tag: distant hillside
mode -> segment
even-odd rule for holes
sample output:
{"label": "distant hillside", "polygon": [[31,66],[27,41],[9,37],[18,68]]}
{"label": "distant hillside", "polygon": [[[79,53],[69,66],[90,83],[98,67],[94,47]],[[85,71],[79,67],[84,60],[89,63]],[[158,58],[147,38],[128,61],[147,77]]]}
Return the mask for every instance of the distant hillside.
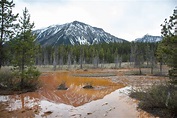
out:
{"label": "distant hillside", "polygon": [[56,25],[50,26],[46,28],[40,29],[33,31],[34,35],[35,33],[37,37],[36,40],[36,42],[44,46],[48,45],[52,45],[52,46],[56,45],[65,44],[78,45],[87,44],[89,45],[101,43],[106,42],[104,43],[117,42],[121,42],[119,43],[125,42],[129,42],[123,39],[119,38],[118,38],[106,32],[102,29],[101,28],[93,27],[84,23],[76,21],[72,22],[61,25]]}
{"label": "distant hillside", "polygon": [[149,34],[146,35],[141,38],[139,38],[135,39],[135,42],[158,42],[162,40],[162,37],[160,36],[156,36],[148,35]]}

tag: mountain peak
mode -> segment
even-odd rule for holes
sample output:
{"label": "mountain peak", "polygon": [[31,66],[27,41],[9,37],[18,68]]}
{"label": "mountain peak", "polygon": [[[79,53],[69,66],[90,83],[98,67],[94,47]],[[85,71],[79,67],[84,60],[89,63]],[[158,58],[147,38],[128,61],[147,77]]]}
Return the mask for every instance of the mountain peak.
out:
{"label": "mountain peak", "polygon": [[77,24],[83,24],[83,23],[76,20],[70,23]]}
{"label": "mountain peak", "polygon": [[160,36],[154,36],[147,34],[145,35],[141,38],[139,38],[135,39],[135,42],[148,42],[149,43],[158,42],[162,40],[162,37]]}
{"label": "mountain peak", "polygon": [[80,45],[85,44],[89,45],[101,43],[106,42],[104,43],[117,42],[127,42],[126,40],[118,38],[106,32],[102,29],[101,28],[93,27],[84,23],[77,21],[72,21],[74,22],[64,24],[62,25],[53,25],[46,28],[33,31],[33,33],[37,36],[36,41],[37,42],[42,45],[44,46],[51,45],[53,46],[63,44]]}

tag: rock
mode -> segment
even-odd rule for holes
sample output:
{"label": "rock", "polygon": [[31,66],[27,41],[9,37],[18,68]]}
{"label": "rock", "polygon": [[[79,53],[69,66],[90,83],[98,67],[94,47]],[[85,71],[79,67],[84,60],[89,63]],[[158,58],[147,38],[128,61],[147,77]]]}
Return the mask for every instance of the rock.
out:
{"label": "rock", "polygon": [[60,90],[67,90],[69,88],[67,88],[65,83],[61,83],[58,87],[57,89]]}
{"label": "rock", "polygon": [[87,113],[87,115],[91,115],[93,113]]}
{"label": "rock", "polygon": [[87,84],[82,88],[87,89],[93,89],[94,88],[91,84]]}
{"label": "rock", "polygon": [[81,114],[74,114],[72,115],[71,116],[71,117],[76,116],[80,116],[81,118]]}
{"label": "rock", "polygon": [[25,109],[23,109],[22,108],[21,113],[24,113],[25,111]]}
{"label": "rock", "polygon": [[47,115],[48,115],[54,112],[50,111],[47,111],[43,113]]}
{"label": "rock", "polygon": [[103,106],[109,104],[107,102],[102,105]]}
{"label": "rock", "polygon": [[45,111],[47,112],[43,112],[45,113],[40,116],[42,117],[46,117],[54,112],[50,111]]}

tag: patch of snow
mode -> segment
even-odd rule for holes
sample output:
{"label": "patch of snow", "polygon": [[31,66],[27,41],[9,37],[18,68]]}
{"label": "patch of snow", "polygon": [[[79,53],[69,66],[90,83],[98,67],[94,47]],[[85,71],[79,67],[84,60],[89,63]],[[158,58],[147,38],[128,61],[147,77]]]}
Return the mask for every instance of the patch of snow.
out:
{"label": "patch of snow", "polygon": [[70,39],[71,44],[74,45],[75,44],[73,40],[74,39]]}

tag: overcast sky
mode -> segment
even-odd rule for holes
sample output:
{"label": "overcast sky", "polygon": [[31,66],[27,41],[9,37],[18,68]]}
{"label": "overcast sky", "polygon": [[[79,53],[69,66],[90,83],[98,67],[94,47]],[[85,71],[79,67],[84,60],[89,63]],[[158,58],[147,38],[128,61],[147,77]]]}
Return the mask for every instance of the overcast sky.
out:
{"label": "overcast sky", "polygon": [[160,32],[161,29],[160,24],[162,24],[165,18],[167,18],[172,14],[174,9],[177,5],[177,0],[14,0],[15,6],[14,11],[22,14],[22,11],[26,6],[29,11],[31,15],[31,21],[34,21],[35,25],[35,29],[38,29],[50,26],[51,25],[68,23],[76,20],[93,26],[101,28],[105,31],[117,37],[125,39],[131,41],[135,39],[135,38],[139,38],[146,34],[155,35],[161,35]]}

